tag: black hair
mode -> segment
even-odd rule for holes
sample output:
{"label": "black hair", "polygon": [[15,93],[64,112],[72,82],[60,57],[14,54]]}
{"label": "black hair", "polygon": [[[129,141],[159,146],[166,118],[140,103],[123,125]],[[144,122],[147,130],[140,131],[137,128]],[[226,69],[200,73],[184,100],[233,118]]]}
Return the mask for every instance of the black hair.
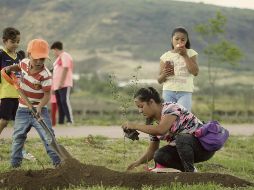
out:
{"label": "black hair", "polygon": [[158,104],[162,103],[163,101],[160,97],[159,93],[152,87],[147,87],[149,88],[141,88],[135,93],[134,98],[138,98],[141,102],[148,102],[152,99]]}
{"label": "black hair", "polygon": [[20,49],[17,53],[19,56],[21,60],[25,58],[26,56],[26,55],[25,51],[21,50]]}
{"label": "black hair", "polygon": [[59,41],[55,41],[51,46],[51,49],[54,49],[63,50],[63,43]]}
{"label": "black hair", "polygon": [[[178,27],[174,29],[171,35],[171,38],[174,38],[172,37],[176,34],[175,33],[179,32],[185,34],[187,38],[187,43],[186,41],[185,47],[188,49],[190,49],[191,46],[187,30],[185,28],[181,27]],[[174,48],[172,43],[171,42],[172,50]]]}
{"label": "black hair", "polygon": [[7,41],[8,39],[15,40],[18,35],[20,35],[20,31],[15,28],[11,27],[8,27],[4,29],[3,32],[2,37],[3,41]]}

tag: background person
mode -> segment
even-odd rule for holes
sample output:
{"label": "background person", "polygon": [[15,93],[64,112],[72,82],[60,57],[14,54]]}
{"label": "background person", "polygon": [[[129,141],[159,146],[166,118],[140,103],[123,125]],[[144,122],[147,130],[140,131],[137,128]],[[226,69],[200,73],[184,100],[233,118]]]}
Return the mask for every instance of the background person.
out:
{"label": "background person", "polygon": [[51,45],[51,49],[52,49],[56,59],[53,65],[53,89],[55,92],[56,99],[58,108],[58,124],[64,124],[66,117],[67,124],[71,124],[74,122],[73,119],[72,109],[70,101],[70,93],[71,89],[73,86],[73,60],[71,56],[71,55],[64,51],[63,50],[63,46],[62,42],[58,41],[56,41]]}
{"label": "background person", "polygon": [[193,78],[198,75],[199,70],[197,62],[197,57],[198,53],[194,50],[189,48],[191,47],[189,38],[188,33],[184,28],[180,27],[174,29],[172,33],[171,39],[171,43],[172,49],[163,54],[160,58],[160,71],[158,79],[158,83],[163,84],[163,90],[162,95],[163,99],[167,102],[174,102],[178,103],[183,106],[188,110],[191,111],[192,103],[192,94],[194,87]]}
{"label": "background person", "polygon": [[[157,91],[153,87],[143,88],[138,90],[134,97],[134,101],[140,113],[144,115],[148,119],[152,119],[156,121],[157,125],[143,125],[126,123],[122,127],[125,129],[134,129],[146,133],[150,135],[150,143],[146,152],[138,159],[129,165],[127,169],[130,170],[153,159],[159,168],[173,168],[185,172],[194,172],[195,170],[194,163],[205,161],[209,159],[214,155],[215,151],[208,151],[204,149],[199,141],[192,133],[203,125],[198,118],[179,104],[167,102],[163,103]],[[160,140],[165,140],[169,142],[169,144],[160,148],[159,149]]]}
{"label": "background person", "polygon": [[[18,94],[15,88],[7,82],[0,75],[0,97],[1,101],[0,108],[0,135],[3,130],[8,124],[10,120],[14,120],[18,106]],[[11,27],[8,27],[3,30],[2,38],[4,47],[0,51],[0,70],[8,66],[12,65],[17,64],[23,59],[16,51],[19,46],[20,40],[20,31],[15,28]]]}
{"label": "background person", "polygon": [[[19,46],[20,40],[20,31],[17,29],[13,27],[8,27],[3,30],[2,38],[4,46],[0,51],[0,70],[8,66],[12,65],[17,64],[23,59],[26,57],[25,52],[22,50],[16,51]],[[0,136],[5,126],[6,128],[10,120],[14,120],[18,106],[18,94],[15,88],[7,82],[0,76]],[[27,153],[24,148],[22,151],[23,158],[27,159],[28,160],[35,160],[35,158],[31,153]],[[20,73],[16,73],[17,77],[20,77]]]}

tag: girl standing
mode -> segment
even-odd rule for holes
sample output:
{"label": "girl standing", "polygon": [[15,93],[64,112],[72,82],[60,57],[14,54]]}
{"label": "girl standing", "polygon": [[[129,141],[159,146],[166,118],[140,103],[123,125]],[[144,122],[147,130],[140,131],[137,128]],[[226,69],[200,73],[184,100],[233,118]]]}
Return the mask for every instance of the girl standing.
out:
{"label": "girl standing", "polygon": [[180,27],[174,29],[172,33],[171,39],[171,43],[172,49],[163,54],[160,58],[160,71],[158,79],[158,83],[163,84],[163,91],[162,95],[163,99],[167,102],[174,102],[178,103],[183,106],[188,110],[191,111],[192,103],[192,94],[194,87],[193,80],[194,76],[198,75],[199,70],[197,62],[197,57],[198,53],[194,50],[189,48],[191,47],[189,38],[188,33],[184,28]]}

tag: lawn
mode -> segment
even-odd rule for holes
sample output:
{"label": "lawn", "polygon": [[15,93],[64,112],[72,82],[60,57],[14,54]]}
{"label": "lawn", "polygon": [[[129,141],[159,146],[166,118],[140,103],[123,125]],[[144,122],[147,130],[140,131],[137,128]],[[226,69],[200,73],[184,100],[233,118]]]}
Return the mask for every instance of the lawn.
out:
{"label": "lawn", "polygon": [[[90,136],[86,138],[59,138],[58,140],[72,155],[76,159],[85,164],[90,164],[98,166],[104,166],[112,170],[121,172],[125,171],[127,165],[140,156],[145,150],[148,144],[148,139],[142,139],[139,141],[132,141],[128,139],[110,139],[100,136]],[[214,157],[210,160],[196,165],[200,173],[208,172],[209,173],[214,173],[229,174],[254,183],[254,136],[249,137],[230,137],[224,148],[216,153]],[[24,160],[22,166],[19,170],[40,170],[49,168],[53,168],[49,159],[45,153],[42,145],[39,139],[35,138],[28,140],[25,147],[27,151],[33,154],[37,159],[37,161],[32,161]],[[11,171],[9,163],[11,143],[11,139],[4,140],[2,138],[0,141],[1,150],[0,155],[0,169],[1,173]],[[169,189],[177,189],[183,190],[188,189],[193,190],[204,189],[208,190],[223,189],[231,189],[215,184],[208,184],[184,185],[176,183],[168,187],[163,187],[155,188],[160,190]],[[98,190],[107,189],[128,189],[121,187],[116,187],[108,188],[98,184],[97,186],[89,187],[88,189]],[[144,171],[145,164],[133,171],[135,173]],[[87,189],[81,184],[80,186],[71,187],[67,189]],[[154,187],[144,186],[142,189],[146,190],[155,189]],[[239,189],[247,189],[249,190],[254,189],[254,187],[248,187]],[[148,162],[147,166],[153,166],[153,162]]]}

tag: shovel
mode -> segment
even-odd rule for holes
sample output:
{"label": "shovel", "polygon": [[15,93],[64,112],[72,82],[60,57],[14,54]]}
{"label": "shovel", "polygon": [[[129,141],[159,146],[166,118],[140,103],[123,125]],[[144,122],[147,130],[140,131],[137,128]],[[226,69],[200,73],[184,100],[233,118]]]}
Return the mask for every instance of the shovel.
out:
{"label": "shovel", "polygon": [[47,137],[47,142],[50,147],[56,152],[62,162],[63,162],[67,159],[68,159],[72,158],[70,154],[68,152],[63,146],[58,144],[54,135],[50,129],[48,127],[42,118],[38,115],[35,107],[33,107],[33,106],[29,100],[23,92],[19,85],[18,80],[14,73],[12,71],[9,76],[4,69],[2,69],[1,72],[1,74],[6,81],[15,87],[15,88],[18,92],[20,96],[25,102],[31,112],[34,117],[43,128],[45,130]]}

